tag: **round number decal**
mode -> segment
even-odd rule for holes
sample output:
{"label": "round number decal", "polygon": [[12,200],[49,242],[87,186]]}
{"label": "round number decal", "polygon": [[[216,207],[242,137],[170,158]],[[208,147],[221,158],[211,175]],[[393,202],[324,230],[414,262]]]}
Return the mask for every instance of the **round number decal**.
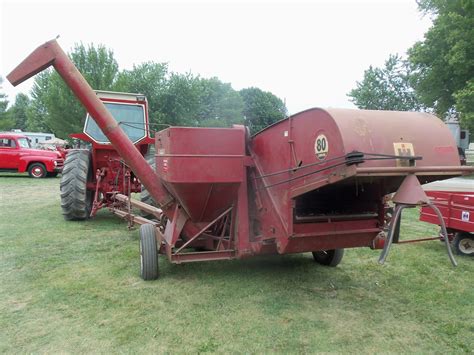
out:
{"label": "round number decal", "polygon": [[318,135],[315,141],[315,145],[314,147],[316,156],[317,154],[318,159],[322,160],[325,159],[328,154],[329,150],[329,146],[327,138],[324,134],[319,134],[321,135]]}

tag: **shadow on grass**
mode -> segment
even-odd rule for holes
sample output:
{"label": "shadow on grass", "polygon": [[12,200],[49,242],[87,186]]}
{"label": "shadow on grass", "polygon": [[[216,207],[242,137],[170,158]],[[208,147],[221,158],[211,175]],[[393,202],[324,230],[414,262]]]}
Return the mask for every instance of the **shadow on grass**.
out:
{"label": "shadow on grass", "polygon": [[276,279],[287,279],[288,277],[297,279],[304,274],[306,278],[308,273],[318,272],[312,268],[314,268],[324,274],[335,272],[339,273],[339,268],[328,267],[315,263],[311,255],[307,253],[306,254],[286,255],[258,256],[246,259],[239,259],[224,261],[199,262],[184,264],[171,264],[164,255],[160,255],[160,277],[158,280],[166,281],[174,279],[183,279],[190,278],[208,279],[230,278],[228,279],[243,278],[251,282],[262,278],[273,277],[277,276]]}

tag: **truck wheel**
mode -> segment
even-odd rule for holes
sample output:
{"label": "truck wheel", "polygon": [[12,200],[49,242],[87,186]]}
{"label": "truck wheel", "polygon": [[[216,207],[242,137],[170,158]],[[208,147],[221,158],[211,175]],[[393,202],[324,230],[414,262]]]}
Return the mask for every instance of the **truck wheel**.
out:
{"label": "truck wheel", "polygon": [[68,154],[65,161],[62,173],[60,184],[61,206],[63,215],[66,220],[84,220],[89,218],[92,206],[93,198],[93,191],[87,190],[87,182],[92,180],[92,174],[90,160],[90,152],[87,150],[71,150]]}
{"label": "truck wheel", "polygon": [[344,253],[344,249],[342,248],[340,249],[335,249],[331,250],[323,251],[312,252],[313,257],[315,262],[316,262],[322,265],[333,267],[337,266],[341,261],[343,257]]}
{"label": "truck wheel", "polygon": [[150,280],[154,280],[158,278],[158,255],[155,226],[152,224],[145,224],[140,226],[139,232],[140,238],[140,275],[142,279],[146,281]]}
{"label": "truck wheel", "polygon": [[474,235],[466,232],[460,232],[456,234],[452,244],[457,254],[459,255],[474,256]]}
{"label": "truck wheel", "polygon": [[46,177],[47,173],[46,167],[41,163],[34,163],[30,165],[28,169],[29,176],[33,178],[42,178]]}
{"label": "truck wheel", "polygon": [[[150,194],[147,190],[144,185],[141,185],[141,189],[140,198],[141,202],[142,202],[155,207],[159,207],[157,203],[155,203],[155,202]],[[156,161],[154,155],[154,151],[153,151],[146,153],[145,158],[150,166],[151,166],[153,170],[156,170]],[[144,217],[148,219],[154,219],[157,218],[153,215],[147,214],[146,212],[142,211],[139,213]]]}

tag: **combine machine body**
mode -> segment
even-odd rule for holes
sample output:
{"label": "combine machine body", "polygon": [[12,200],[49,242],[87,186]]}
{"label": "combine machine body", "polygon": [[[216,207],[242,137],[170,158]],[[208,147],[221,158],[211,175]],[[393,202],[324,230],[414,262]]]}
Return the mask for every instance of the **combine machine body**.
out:
{"label": "combine machine body", "polygon": [[[426,198],[417,196],[419,183],[463,174],[473,169],[460,166],[456,145],[448,129],[438,118],[425,113],[375,111],[310,109],[283,120],[250,137],[246,127],[210,128],[170,127],[155,134],[156,172],[151,168],[139,151],[122,130],[56,42],[51,40],[37,49],[7,77],[15,85],[50,65],[54,67],[85,106],[126,164],[148,190],[160,209],[135,202],[125,195],[116,193],[115,199],[123,204],[112,208],[115,213],[141,224],[141,270],[144,280],[157,277],[157,249],[173,263],[240,258],[258,255],[312,252],[316,262],[334,267],[341,260],[343,248],[362,247],[380,248],[391,244],[393,235],[387,239],[384,196],[402,186],[397,201],[411,206],[424,202]],[[158,222],[132,216],[129,209],[131,204],[157,216]]]}

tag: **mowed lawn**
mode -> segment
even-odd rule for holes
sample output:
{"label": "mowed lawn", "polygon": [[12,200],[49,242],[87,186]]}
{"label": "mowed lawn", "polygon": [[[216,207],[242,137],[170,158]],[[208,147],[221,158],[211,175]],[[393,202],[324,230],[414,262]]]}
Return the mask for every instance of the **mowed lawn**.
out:
{"label": "mowed lawn", "polygon": [[[474,258],[457,257],[459,267],[453,268],[440,241],[393,247],[386,264],[382,266],[376,263],[380,252],[368,249],[349,249],[338,268],[327,268],[314,263],[310,254],[254,258],[242,261],[206,262],[183,265],[170,265],[166,259],[160,259],[161,279],[146,283],[139,278],[138,230],[128,230],[126,223],[104,210],[95,219],[84,222],[67,222],[62,219],[59,202],[59,178],[34,180],[24,176],[2,174],[0,182],[0,353],[150,352],[191,353],[203,352],[234,353],[391,352],[459,353],[474,351]],[[401,232],[404,238],[436,235],[437,228],[418,221],[416,210],[405,213]]]}

